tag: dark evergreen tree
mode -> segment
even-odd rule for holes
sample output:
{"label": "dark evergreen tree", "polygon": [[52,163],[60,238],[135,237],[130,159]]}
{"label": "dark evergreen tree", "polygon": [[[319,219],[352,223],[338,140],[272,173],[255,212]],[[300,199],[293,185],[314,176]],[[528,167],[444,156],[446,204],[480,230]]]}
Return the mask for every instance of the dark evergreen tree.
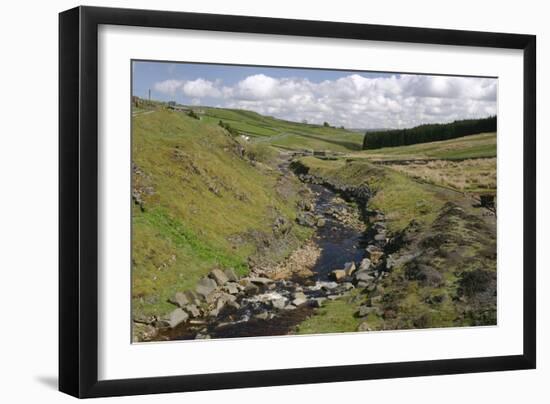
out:
{"label": "dark evergreen tree", "polygon": [[386,147],[392,147],[452,139],[464,136],[478,134],[484,132],[495,132],[497,128],[497,116],[493,116],[483,119],[476,119],[458,120],[451,123],[443,124],[426,124],[407,129],[402,129],[367,132],[364,137],[363,145],[363,149],[374,149]]}

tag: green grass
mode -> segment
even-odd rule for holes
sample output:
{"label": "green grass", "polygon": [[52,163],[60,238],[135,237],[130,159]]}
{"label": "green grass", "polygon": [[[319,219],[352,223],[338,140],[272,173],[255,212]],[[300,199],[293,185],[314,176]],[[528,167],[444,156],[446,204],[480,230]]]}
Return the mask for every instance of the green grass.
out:
{"label": "green grass", "polygon": [[340,152],[361,151],[363,134],[358,133],[339,128],[328,127],[287,121],[261,115],[251,111],[211,108],[205,108],[204,121],[217,124],[221,120],[244,134],[254,137],[255,141],[267,143],[288,149],[295,149],[326,150]]}
{"label": "green grass", "polygon": [[299,324],[296,329],[296,334],[310,334],[333,333],[356,331],[358,326],[363,321],[354,314],[359,309],[359,304],[353,301],[358,291],[354,291],[347,297],[332,301],[326,301],[323,307],[316,310],[315,314]]}
{"label": "green grass", "polygon": [[[293,223],[296,213],[297,191],[300,185],[296,179],[290,182],[291,191],[281,195],[277,192],[279,173],[263,165],[254,165],[247,159],[241,157],[237,141],[216,124],[190,118],[186,114],[160,109],[154,112],[133,117],[132,148],[132,160],[138,171],[133,174],[133,187],[141,196],[143,208],[133,205],[132,293],[134,314],[163,314],[171,307],[165,302],[174,292],[191,288],[199,278],[215,267],[233,267],[243,274],[247,269],[246,260],[256,252],[258,238],[271,236],[274,219],[281,214]],[[307,230],[294,225],[287,249],[275,252],[272,260],[281,259],[309,235]],[[270,161],[274,156],[272,148],[263,146],[252,149],[246,151],[255,155],[257,159]]]}
{"label": "green grass", "polygon": [[418,144],[406,146],[384,148],[373,150],[366,150],[353,154],[354,157],[365,157],[374,160],[406,160],[429,159],[462,159],[488,157],[496,157],[496,133],[484,133],[477,135],[467,136],[460,138],[449,140]]}
{"label": "green grass", "polygon": [[313,157],[305,157],[300,159],[301,163],[309,169],[309,173],[326,179],[333,183],[346,184],[356,186],[368,186],[374,194],[369,203],[369,208],[383,211],[386,215],[387,225],[390,230],[398,230],[404,227],[413,219],[423,223],[432,221],[440,208],[455,196],[435,187],[412,180],[407,176],[391,169],[373,164],[363,159],[353,160],[342,158],[335,160],[323,160]]}

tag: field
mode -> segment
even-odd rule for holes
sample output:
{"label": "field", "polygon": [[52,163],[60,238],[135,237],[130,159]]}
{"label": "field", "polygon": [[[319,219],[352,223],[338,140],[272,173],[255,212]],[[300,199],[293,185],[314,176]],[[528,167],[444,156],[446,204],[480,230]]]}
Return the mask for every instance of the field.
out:
{"label": "field", "polygon": [[340,128],[328,127],[286,121],[261,115],[251,111],[219,109],[215,108],[204,108],[205,112],[203,118],[206,122],[217,123],[221,120],[246,135],[250,136],[257,142],[264,142],[283,149],[291,149],[328,150],[338,152],[360,151],[363,138],[362,134]]}
{"label": "field", "polygon": [[428,159],[434,159],[457,160],[473,158],[489,158],[496,157],[496,133],[483,133],[483,134],[467,136],[460,138],[450,140],[433,142],[405,146],[384,148],[373,150],[365,150],[358,153],[353,153],[353,156],[368,158],[373,161],[411,160]]}

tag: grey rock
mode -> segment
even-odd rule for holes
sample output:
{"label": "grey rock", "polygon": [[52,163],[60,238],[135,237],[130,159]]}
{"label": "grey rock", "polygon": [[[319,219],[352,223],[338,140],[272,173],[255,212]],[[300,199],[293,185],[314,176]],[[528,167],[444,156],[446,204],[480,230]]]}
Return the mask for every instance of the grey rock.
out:
{"label": "grey rock", "polygon": [[332,279],[338,282],[342,281],[346,276],[346,271],[342,269],[337,269],[339,270],[334,270],[330,272],[331,279]]}
{"label": "grey rock", "polygon": [[355,279],[358,281],[362,281],[367,283],[371,282],[375,279],[373,275],[372,277],[372,274],[366,271],[360,271],[355,274]]}
{"label": "grey rock", "polygon": [[316,224],[318,228],[319,227],[324,227],[326,224],[326,220],[323,218],[319,218],[321,219],[318,219]]}
{"label": "grey rock", "polygon": [[245,286],[244,291],[248,296],[250,296],[259,293],[260,290],[258,286],[250,282],[250,283]]}
{"label": "grey rock", "polygon": [[236,301],[228,301],[226,305],[229,307],[234,309],[237,310],[241,307],[239,303]]}
{"label": "grey rock", "polygon": [[266,285],[274,282],[273,281],[273,280],[263,277],[251,277],[250,280],[250,282],[255,283],[253,284]]}
{"label": "grey rock", "polygon": [[293,304],[289,304],[285,306],[284,309],[285,310],[292,310],[296,309],[296,305],[295,307]]}
{"label": "grey rock", "polygon": [[182,308],[189,304],[189,300],[184,293],[180,292],[177,292],[173,297],[169,299],[169,302],[181,308]]}
{"label": "grey rock", "polygon": [[377,253],[382,252],[382,249],[376,245],[372,244],[369,244],[365,249],[368,258],[372,258],[369,256],[373,253]]}
{"label": "grey rock", "polygon": [[234,294],[238,294],[240,290],[237,283],[233,282],[229,282],[224,285],[224,290],[228,293],[234,295]]}
{"label": "grey rock", "polygon": [[254,317],[261,320],[268,320],[270,317],[270,313],[266,311],[264,311],[255,315]]}
{"label": "grey rock", "polygon": [[386,241],[386,234],[384,231],[383,233],[379,233],[374,236],[374,240],[377,241],[381,242],[382,241]]}
{"label": "grey rock", "polygon": [[307,298],[305,294],[302,292],[298,292],[300,291],[293,293],[293,299],[305,299]]}
{"label": "grey rock", "polygon": [[356,270],[356,266],[354,262],[349,262],[344,264],[344,271],[345,271],[347,276],[351,276]]}
{"label": "grey rock", "polygon": [[343,290],[348,291],[355,288],[353,284],[350,282],[344,282],[342,285],[342,289],[345,289]]}
{"label": "grey rock", "polygon": [[214,280],[217,284],[217,285],[222,286],[226,284],[229,280],[225,273],[223,272],[219,269],[214,269],[209,273],[209,277]]}
{"label": "grey rock", "polygon": [[189,290],[187,291],[184,292],[184,293],[187,299],[190,304],[200,305],[201,301],[201,296],[196,293],[195,291]]}
{"label": "grey rock", "polygon": [[278,309],[280,310],[285,308],[286,303],[286,299],[284,298],[280,298],[271,301],[272,306],[276,309]]}
{"label": "grey rock", "polygon": [[327,282],[323,284],[321,288],[325,290],[331,290],[336,288],[337,286],[338,288],[338,283],[334,282]]}
{"label": "grey rock", "polygon": [[310,301],[311,306],[316,308],[320,308],[327,299],[322,297],[318,297],[320,298],[315,298]]}
{"label": "grey rock", "polygon": [[357,331],[360,332],[373,331],[367,322],[363,322],[359,324]]}
{"label": "grey rock", "polygon": [[216,282],[212,279],[208,278],[202,278],[198,283],[195,289],[196,293],[203,297],[205,299],[215,290],[217,286]]}
{"label": "grey rock", "polygon": [[197,335],[196,333],[195,339],[211,339],[211,336],[208,334],[198,333]]}
{"label": "grey rock", "polygon": [[144,324],[152,324],[155,320],[155,318],[151,316],[137,315],[133,317],[133,321],[137,323]]}
{"label": "grey rock", "polygon": [[305,296],[303,297],[299,297],[295,298],[292,302],[293,305],[298,306],[299,306],[307,302],[307,298]]}
{"label": "grey rock", "polygon": [[238,281],[238,277],[233,268],[228,268],[224,270],[224,273],[226,277],[227,277],[229,282],[236,282]]}
{"label": "grey rock", "polygon": [[186,322],[189,318],[189,316],[187,312],[180,308],[177,308],[170,313],[166,319],[170,328],[174,328],[181,324]]}
{"label": "grey rock", "polygon": [[358,269],[360,271],[368,271],[370,268],[371,264],[371,260],[367,258],[364,258],[361,262]]}
{"label": "grey rock", "polygon": [[186,312],[190,315],[191,318],[195,318],[200,317],[200,310],[194,305],[190,304],[186,306],[185,307]]}

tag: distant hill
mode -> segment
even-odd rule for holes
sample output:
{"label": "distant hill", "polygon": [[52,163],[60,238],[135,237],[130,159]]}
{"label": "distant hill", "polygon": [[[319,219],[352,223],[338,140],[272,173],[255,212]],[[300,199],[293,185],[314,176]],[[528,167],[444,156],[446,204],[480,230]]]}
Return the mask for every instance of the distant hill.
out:
{"label": "distant hill", "polygon": [[494,116],[482,119],[478,119],[458,120],[450,123],[440,124],[426,124],[407,129],[399,129],[369,132],[365,133],[363,141],[363,149],[376,149],[386,147],[392,147],[452,139],[465,136],[477,134],[485,132],[495,132],[497,127],[497,117]]}

